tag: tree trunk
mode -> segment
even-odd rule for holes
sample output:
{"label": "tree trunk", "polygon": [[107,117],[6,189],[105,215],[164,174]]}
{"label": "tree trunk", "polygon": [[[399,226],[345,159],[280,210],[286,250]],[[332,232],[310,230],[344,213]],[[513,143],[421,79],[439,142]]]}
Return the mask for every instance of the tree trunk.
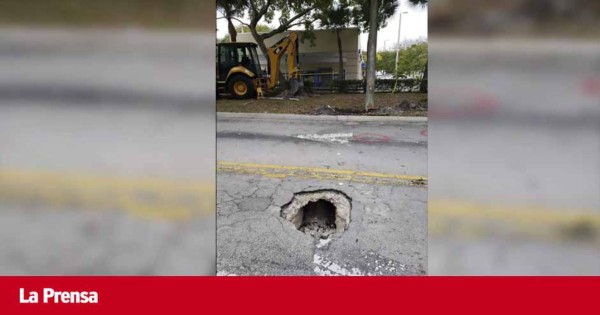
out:
{"label": "tree trunk", "polygon": [[424,72],[423,77],[420,84],[420,92],[425,93],[428,91],[428,70],[428,63],[427,61]]}
{"label": "tree trunk", "polygon": [[256,26],[251,24],[249,27],[251,33],[254,39],[258,45],[262,53],[265,57],[266,59],[267,55],[267,48],[263,37],[257,32],[256,27]]}
{"label": "tree trunk", "polygon": [[[268,55],[267,53],[268,49],[265,43],[265,38],[262,37],[256,30],[256,25],[252,24],[249,27],[251,33],[256,42],[260,49],[263,55],[267,61],[267,74],[272,75],[270,72],[270,65]],[[285,84],[283,76],[281,69],[280,68],[279,75],[279,82],[277,82],[281,85]]]}
{"label": "tree trunk", "polygon": [[340,29],[336,29],[337,40],[339,56],[339,75],[338,79],[343,80],[345,80],[345,75],[343,59],[343,54],[342,43],[340,33]]}
{"label": "tree trunk", "polygon": [[233,23],[231,19],[227,19],[228,21],[228,30],[231,42],[237,42],[237,32]]}
{"label": "tree trunk", "polygon": [[375,90],[376,72],[376,49],[377,45],[378,17],[377,15],[378,11],[378,0],[371,0],[370,10],[369,31],[367,50],[368,55],[367,59],[367,78],[365,102],[365,111],[375,107],[374,94]]}
{"label": "tree trunk", "polygon": [[256,25],[252,24],[249,27],[251,33],[253,37],[260,49],[264,57],[267,61],[267,66],[266,64],[267,71],[270,75],[270,68],[269,59],[267,53],[267,48],[265,42],[264,44],[264,40],[256,30]]}

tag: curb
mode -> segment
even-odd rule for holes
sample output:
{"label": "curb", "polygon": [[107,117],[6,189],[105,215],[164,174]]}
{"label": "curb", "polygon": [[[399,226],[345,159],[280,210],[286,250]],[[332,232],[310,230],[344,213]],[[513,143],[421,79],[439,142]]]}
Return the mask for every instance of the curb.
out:
{"label": "curb", "polygon": [[237,118],[238,119],[255,119],[278,120],[288,120],[309,121],[307,120],[318,121],[391,121],[423,123],[429,122],[427,117],[401,116],[361,116],[341,115],[337,116],[331,115],[308,115],[286,114],[247,113],[217,112],[217,119]]}

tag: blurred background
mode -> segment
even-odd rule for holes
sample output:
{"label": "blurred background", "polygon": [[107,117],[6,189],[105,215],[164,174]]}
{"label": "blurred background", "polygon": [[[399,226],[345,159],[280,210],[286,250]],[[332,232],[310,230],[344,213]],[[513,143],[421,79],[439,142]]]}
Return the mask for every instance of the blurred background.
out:
{"label": "blurred background", "polygon": [[474,275],[541,275],[600,274],[600,2],[577,0],[511,0],[507,1],[439,0],[430,2],[429,11],[430,96],[429,143],[429,274]]}
{"label": "blurred background", "polygon": [[214,1],[192,0],[120,0],[108,1],[86,0],[0,0],[0,273],[6,275],[132,274],[137,275],[190,274],[215,274],[215,230],[214,226],[215,188],[215,141],[214,52],[210,43],[214,43]]}

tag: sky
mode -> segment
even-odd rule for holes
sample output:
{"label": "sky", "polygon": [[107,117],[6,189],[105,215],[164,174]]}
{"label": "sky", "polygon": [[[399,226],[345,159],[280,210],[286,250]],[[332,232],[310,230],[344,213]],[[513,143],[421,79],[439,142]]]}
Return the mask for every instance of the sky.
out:
{"label": "sky", "polygon": [[[399,8],[394,16],[387,21],[387,26],[378,32],[378,50],[392,49],[397,42],[398,34],[399,18],[400,12],[407,12],[402,15],[400,38],[401,43],[407,40],[427,39],[427,7],[413,7],[407,4],[406,0],[402,0]],[[220,38],[227,34],[227,23],[225,19],[217,19],[217,36]],[[367,34],[361,34],[360,43],[361,41],[361,49],[365,50],[367,45]],[[234,20],[234,24],[239,25]]]}

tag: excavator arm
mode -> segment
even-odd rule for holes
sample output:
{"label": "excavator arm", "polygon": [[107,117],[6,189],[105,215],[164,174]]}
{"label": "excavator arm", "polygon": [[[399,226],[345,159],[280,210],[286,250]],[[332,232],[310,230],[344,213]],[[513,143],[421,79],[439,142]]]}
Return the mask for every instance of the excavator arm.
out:
{"label": "excavator arm", "polygon": [[283,38],[267,50],[268,63],[270,77],[267,82],[267,86],[270,90],[275,87],[279,81],[280,67],[280,61],[283,55],[287,52],[287,71],[291,79],[299,80],[300,76],[298,49],[298,34],[295,32],[290,32],[290,34]]}

